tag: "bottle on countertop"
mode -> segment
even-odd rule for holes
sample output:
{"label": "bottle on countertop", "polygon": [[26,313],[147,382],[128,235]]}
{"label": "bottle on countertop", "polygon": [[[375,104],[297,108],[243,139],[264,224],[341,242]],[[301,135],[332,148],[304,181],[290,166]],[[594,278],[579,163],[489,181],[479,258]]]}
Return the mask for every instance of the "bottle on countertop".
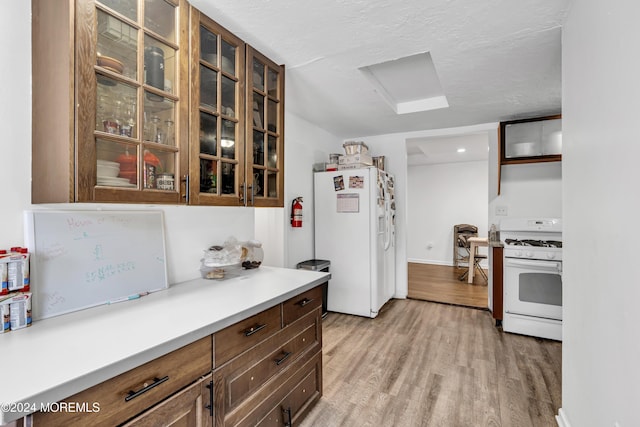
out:
{"label": "bottle on countertop", "polygon": [[495,224],[491,224],[489,231],[489,241],[492,242],[498,242],[500,239],[500,233],[496,225]]}

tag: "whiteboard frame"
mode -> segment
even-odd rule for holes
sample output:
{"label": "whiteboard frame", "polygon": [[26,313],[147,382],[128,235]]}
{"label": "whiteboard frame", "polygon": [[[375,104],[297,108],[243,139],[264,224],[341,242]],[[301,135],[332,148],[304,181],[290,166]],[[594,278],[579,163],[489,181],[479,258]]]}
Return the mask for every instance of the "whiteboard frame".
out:
{"label": "whiteboard frame", "polygon": [[99,209],[93,210],[72,209],[68,210],[28,210],[24,211],[24,219],[25,223],[24,234],[25,241],[30,254],[30,290],[33,295],[33,311],[32,316],[34,320],[39,320],[66,314],[94,307],[111,303],[115,301],[126,300],[131,294],[119,296],[105,301],[101,301],[54,312],[43,315],[35,308],[40,307],[38,300],[40,296],[39,292],[38,261],[38,253],[37,240],[35,234],[37,215],[58,214],[98,215],[103,214],[126,216],[127,215],[145,215],[149,216],[158,215],[160,220],[162,247],[161,251],[163,258],[162,283],[159,283],[159,287],[146,290],[142,293],[153,292],[168,289],[169,285],[168,280],[166,243],[164,211],[160,210],[111,210]]}

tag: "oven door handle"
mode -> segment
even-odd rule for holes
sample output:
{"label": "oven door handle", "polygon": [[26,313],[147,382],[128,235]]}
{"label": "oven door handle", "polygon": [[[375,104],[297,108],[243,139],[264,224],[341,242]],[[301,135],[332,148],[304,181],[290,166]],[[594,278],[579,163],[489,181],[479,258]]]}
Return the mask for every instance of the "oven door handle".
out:
{"label": "oven door handle", "polygon": [[561,263],[556,261],[542,261],[526,260],[522,260],[506,259],[505,264],[509,266],[517,266],[537,268],[550,270],[554,270],[561,271]]}

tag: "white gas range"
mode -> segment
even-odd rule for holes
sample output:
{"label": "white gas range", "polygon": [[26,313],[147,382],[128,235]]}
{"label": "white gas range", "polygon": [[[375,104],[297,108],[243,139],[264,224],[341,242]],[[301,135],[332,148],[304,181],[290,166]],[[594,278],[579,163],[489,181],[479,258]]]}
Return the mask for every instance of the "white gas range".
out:
{"label": "white gas range", "polygon": [[508,218],[500,222],[500,232],[504,247],[504,314],[502,324],[504,331],[557,340],[562,340],[562,221],[557,218]]}

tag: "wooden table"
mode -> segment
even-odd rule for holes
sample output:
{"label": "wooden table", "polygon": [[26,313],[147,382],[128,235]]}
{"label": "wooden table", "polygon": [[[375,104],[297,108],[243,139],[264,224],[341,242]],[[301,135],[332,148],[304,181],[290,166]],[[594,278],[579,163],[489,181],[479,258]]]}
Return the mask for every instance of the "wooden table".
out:
{"label": "wooden table", "polygon": [[468,280],[469,284],[473,283],[475,262],[475,255],[478,247],[484,246],[488,246],[488,238],[474,237],[470,237],[467,239],[470,245],[469,267]]}

